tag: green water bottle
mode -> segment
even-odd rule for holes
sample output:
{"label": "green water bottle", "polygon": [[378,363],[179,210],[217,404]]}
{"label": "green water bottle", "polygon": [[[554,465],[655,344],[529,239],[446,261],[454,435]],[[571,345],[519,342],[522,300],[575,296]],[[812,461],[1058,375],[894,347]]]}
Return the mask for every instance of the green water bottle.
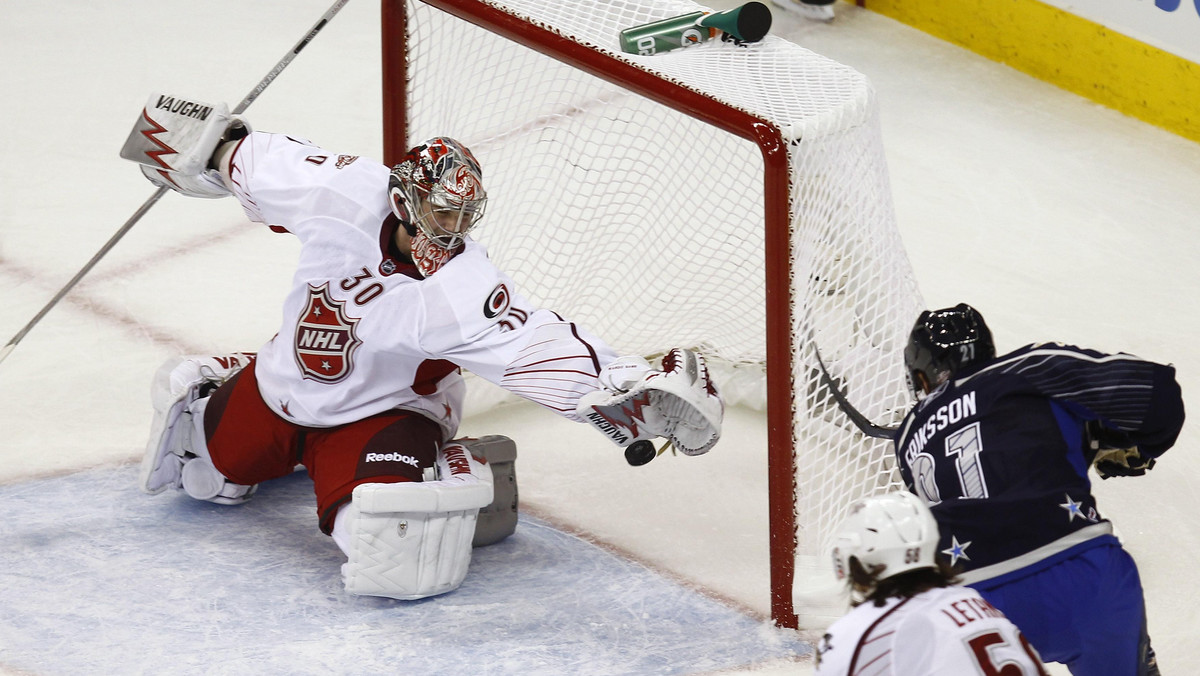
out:
{"label": "green water bottle", "polygon": [[760,2],[751,2],[734,9],[713,13],[698,11],[637,26],[623,30],[619,33],[621,50],[629,54],[651,55],[701,44],[714,38],[721,32],[727,33],[737,40],[743,42],[755,42],[761,40],[769,31],[772,19],[769,9]]}
{"label": "green water bottle", "polygon": [[703,10],[633,27],[620,32],[620,44],[622,51],[633,54],[644,55],[652,55],[699,44],[714,37],[717,30],[698,26],[696,22],[704,16]]}

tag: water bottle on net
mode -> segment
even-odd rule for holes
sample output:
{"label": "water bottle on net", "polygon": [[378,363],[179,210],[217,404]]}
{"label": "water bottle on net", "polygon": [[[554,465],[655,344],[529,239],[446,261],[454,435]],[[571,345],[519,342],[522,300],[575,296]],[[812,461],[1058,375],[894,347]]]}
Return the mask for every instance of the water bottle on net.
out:
{"label": "water bottle on net", "polygon": [[736,8],[720,12],[710,13],[698,11],[625,29],[619,33],[621,50],[627,53],[647,56],[699,45],[725,33],[740,42],[756,42],[762,39],[770,29],[771,17],[769,9],[760,2],[751,2]]}

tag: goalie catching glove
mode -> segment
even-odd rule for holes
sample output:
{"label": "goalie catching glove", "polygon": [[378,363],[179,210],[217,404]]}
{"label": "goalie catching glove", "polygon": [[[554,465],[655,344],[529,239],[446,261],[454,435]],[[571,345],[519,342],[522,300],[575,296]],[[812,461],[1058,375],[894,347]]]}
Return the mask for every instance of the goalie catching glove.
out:
{"label": "goalie catching glove", "polygon": [[723,403],[709,376],[707,365],[702,356],[690,350],[675,348],[662,358],[662,370],[653,369],[642,357],[621,357],[603,368],[598,378],[604,388],[581,396],[576,409],[577,414],[619,445],[624,446],[656,437],[665,437],[685,455],[700,455],[710,450],[719,439],[723,415]]}
{"label": "goalie catching glove", "polygon": [[169,188],[188,196],[208,198],[224,197],[231,194],[212,160],[221,142],[243,138],[250,130],[244,119],[231,115],[226,103],[210,104],[154,92],[150,97],[120,152],[121,157],[138,163],[144,175],[156,186]]}

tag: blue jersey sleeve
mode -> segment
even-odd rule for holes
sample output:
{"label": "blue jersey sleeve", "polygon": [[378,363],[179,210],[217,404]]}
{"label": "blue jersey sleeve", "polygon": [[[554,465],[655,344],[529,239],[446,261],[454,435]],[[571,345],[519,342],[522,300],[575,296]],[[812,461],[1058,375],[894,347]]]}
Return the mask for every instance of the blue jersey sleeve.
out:
{"label": "blue jersey sleeve", "polygon": [[1043,396],[1058,403],[1084,420],[1096,421],[1106,428],[1120,433],[1130,446],[1137,445],[1145,456],[1157,457],[1171,447],[1177,438],[1185,417],[1181,391],[1172,366],[1154,363],[1129,354],[1108,354],[1068,345],[1046,343],[1026,346],[963,378],[963,382],[993,374],[1005,374],[1018,376],[1028,382]]}

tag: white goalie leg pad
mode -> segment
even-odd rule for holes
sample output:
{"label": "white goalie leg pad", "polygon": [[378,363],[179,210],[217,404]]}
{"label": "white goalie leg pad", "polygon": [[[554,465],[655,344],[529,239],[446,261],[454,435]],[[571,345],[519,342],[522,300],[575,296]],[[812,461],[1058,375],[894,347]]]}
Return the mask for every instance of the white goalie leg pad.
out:
{"label": "white goalie leg pad", "polygon": [[615,374],[601,372],[600,379],[607,389],[594,391],[580,398],[576,413],[620,446],[655,437],[665,437],[685,455],[700,455],[711,449],[720,438],[724,407],[723,402],[710,377],[703,357],[690,349],[674,348],[662,359],[662,370],[648,369],[637,377],[636,358],[622,358],[605,367],[605,372],[615,364]]}
{"label": "white goalie leg pad", "polygon": [[[206,445],[203,425],[204,413],[210,398],[205,397],[191,403],[188,408],[188,415],[183,417],[190,417],[190,444],[185,436],[181,472],[179,483],[184,492],[194,499],[225,505],[239,505],[249,500],[256,491],[257,485],[243,485],[232,482],[216,469],[212,462]],[[186,427],[182,432],[187,435]]]}
{"label": "white goalie leg pad", "polygon": [[164,363],[156,372],[151,388],[153,415],[151,431],[140,469],[139,485],[146,493],[157,494],[170,488],[181,488],[183,464],[191,456],[208,453],[203,447],[202,415],[194,421],[192,405],[249,363],[253,357],[244,353],[234,353],[218,357],[192,356],[173,358]]}
{"label": "white goalie leg pad", "polygon": [[351,501],[339,509],[332,533],[335,541],[349,559],[341,568],[346,591],[352,594],[413,600],[450,592],[459,587],[465,578],[472,554],[472,542],[479,510],[493,501],[491,468],[474,459],[461,444],[451,443],[444,447],[438,458],[439,480],[417,483],[363,484],[354,489]]}

